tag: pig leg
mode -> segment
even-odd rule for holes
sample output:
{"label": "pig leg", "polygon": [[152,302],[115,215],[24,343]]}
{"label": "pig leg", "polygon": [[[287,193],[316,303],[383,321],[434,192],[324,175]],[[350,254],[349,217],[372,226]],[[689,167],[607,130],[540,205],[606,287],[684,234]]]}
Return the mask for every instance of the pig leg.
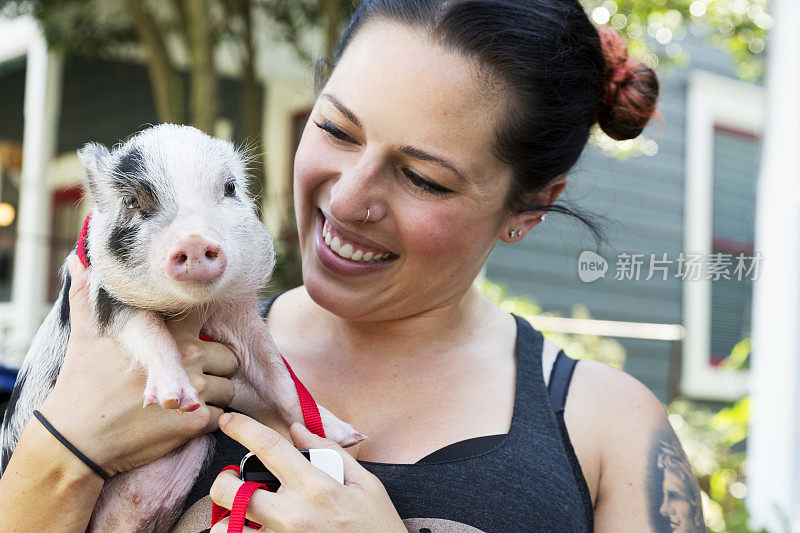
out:
{"label": "pig leg", "polygon": [[[210,337],[228,344],[239,357],[241,371],[259,396],[269,405],[273,406],[281,417],[289,424],[296,422],[304,423],[302,412],[294,382],[259,314],[253,301],[251,305],[239,305],[216,311],[204,326],[204,332]],[[319,405],[320,415],[327,438],[335,441],[344,447],[352,446],[367,437]]]}
{"label": "pig leg", "polygon": [[115,326],[110,330],[111,336],[118,340],[131,357],[147,370],[147,381],[144,393],[143,407],[153,404],[159,404],[168,409],[177,409],[181,411],[192,411],[200,407],[200,401],[197,392],[192,385],[182,365],[182,358],[177,345],[166,327],[162,318],[154,312],[135,309],[130,309],[116,321]]}
{"label": "pig leg", "polygon": [[177,519],[186,497],[190,491],[209,451],[212,437],[205,435],[193,439],[166,455],[151,463],[113,477],[105,485],[95,506],[89,528],[93,532],[133,533],[138,532],[158,533],[168,531]]}

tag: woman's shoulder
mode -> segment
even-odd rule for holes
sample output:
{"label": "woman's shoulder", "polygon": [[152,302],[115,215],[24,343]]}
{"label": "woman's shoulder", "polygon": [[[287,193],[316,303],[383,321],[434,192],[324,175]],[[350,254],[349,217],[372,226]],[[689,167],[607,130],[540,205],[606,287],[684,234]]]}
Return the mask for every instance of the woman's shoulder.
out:
{"label": "woman's shoulder", "polygon": [[632,376],[605,363],[591,360],[580,360],[575,368],[566,403],[564,415],[570,438],[583,467],[594,501],[610,490],[616,491],[621,485],[630,486],[632,472],[636,472],[636,477],[642,476],[651,458],[654,442],[665,438],[674,439],[664,406],[648,387]]}

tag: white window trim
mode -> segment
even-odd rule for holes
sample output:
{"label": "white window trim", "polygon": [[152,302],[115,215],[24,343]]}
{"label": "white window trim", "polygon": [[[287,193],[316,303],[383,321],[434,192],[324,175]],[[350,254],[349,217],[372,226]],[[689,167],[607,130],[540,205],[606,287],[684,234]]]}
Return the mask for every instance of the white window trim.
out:
{"label": "white window trim", "polygon": [[[700,253],[704,258],[711,254],[713,213],[713,146],[715,125],[722,125],[760,135],[763,127],[764,114],[763,91],[761,87],[702,71],[691,71],[687,80],[685,197],[684,250],[688,253]],[[686,333],[684,341],[681,383],[681,393],[692,398],[715,400],[733,400],[747,394],[749,371],[731,371],[712,367],[708,363],[711,320],[711,280],[700,279],[683,281],[683,314]]]}

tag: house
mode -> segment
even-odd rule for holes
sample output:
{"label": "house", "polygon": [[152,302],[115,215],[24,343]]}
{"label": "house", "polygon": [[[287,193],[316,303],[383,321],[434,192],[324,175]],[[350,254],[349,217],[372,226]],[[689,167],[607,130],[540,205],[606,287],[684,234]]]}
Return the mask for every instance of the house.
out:
{"label": "house", "polygon": [[[749,336],[753,273],[736,270],[738,256],[743,253],[745,269],[759,266],[753,250],[755,195],[763,117],[763,88],[738,80],[732,58],[691,33],[679,43],[691,57],[688,67],[659,71],[662,93],[659,108],[664,120],[662,136],[656,138],[657,150],[643,146],[647,154],[623,159],[610,157],[595,146],[588,146],[568,178],[566,193],[576,205],[612,219],[607,229],[608,245],[598,250],[589,231],[555,213],[519,243],[497,246],[486,267],[487,278],[506,283],[511,292],[531,296],[543,309],[568,315],[575,304],[585,305],[593,319],[654,324],[681,324],[685,333],[682,342],[641,338],[617,338],[626,350],[626,370],[649,386],[665,402],[679,393],[696,399],[729,401],[746,394],[747,371],[727,370],[722,362],[739,341]],[[596,253],[607,262],[606,276],[582,282],[581,253]],[[645,131],[645,138],[657,135],[659,124],[654,121]]]}
{"label": "house", "polygon": [[[731,58],[691,34],[681,43],[692,59],[688,67],[661,72],[663,135],[638,146],[633,140],[607,149],[631,148],[636,157],[612,158],[596,145],[589,146],[570,175],[566,194],[578,206],[611,218],[607,246],[597,250],[589,231],[555,213],[516,245],[498,244],[484,271],[488,279],[506,284],[510,292],[531,297],[545,309],[569,316],[573,305],[584,305],[592,317],[638,333],[618,338],[627,350],[626,370],[647,384],[665,402],[679,393],[695,398],[727,402],[746,393],[747,370],[728,370],[722,362],[738,342],[749,335],[751,288],[758,264],[753,245],[753,210],[763,116],[762,87],[738,81]],[[48,50],[34,21],[0,19],[0,225],[0,363],[18,366],[25,347],[58,291],[57,269],[73,245],[88,206],[82,200],[81,169],[74,151],[92,139],[111,146],[156,119],[145,66],[129,59],[65,60]],[[263,204],[266,225],[274,232],[290,202],[292,156],[313,97],[310,70],[299,63],[286,44],[270,43],[262,49],[260,68],[264,107],[263,128],[269,186]],[[241,142],[237,108],[238,88],[235,78],[222,78],[223,107],[216,134]],[[593,268],[594,263],[606,273],[593,281],[582,281],[580,265]],[[657,333],[663,324],[680,325],[681,336],[664,336]],[[751,257],[745,269],[736,270],[738,256]],[[13,211],[11,223],[3,227],[3,209]],[[659,124],[647,128],[646,137],[655,135]]]}

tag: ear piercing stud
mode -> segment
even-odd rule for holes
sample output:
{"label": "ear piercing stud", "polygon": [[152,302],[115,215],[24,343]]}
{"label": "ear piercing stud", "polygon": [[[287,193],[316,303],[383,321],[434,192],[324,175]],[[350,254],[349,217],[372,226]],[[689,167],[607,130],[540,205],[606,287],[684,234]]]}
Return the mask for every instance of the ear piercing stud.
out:
{"label": "ear piercing stud", "polygon": [[[523,233],[521,230],[517,229],[516,230],[512,229],[513,230],[509,230],[508,234],[509,238],[511,238],[518,237],[523,235]],[[542,222],[546,220],[547,215],[546,213],[542,215],[541,214],[540,219]]]}

